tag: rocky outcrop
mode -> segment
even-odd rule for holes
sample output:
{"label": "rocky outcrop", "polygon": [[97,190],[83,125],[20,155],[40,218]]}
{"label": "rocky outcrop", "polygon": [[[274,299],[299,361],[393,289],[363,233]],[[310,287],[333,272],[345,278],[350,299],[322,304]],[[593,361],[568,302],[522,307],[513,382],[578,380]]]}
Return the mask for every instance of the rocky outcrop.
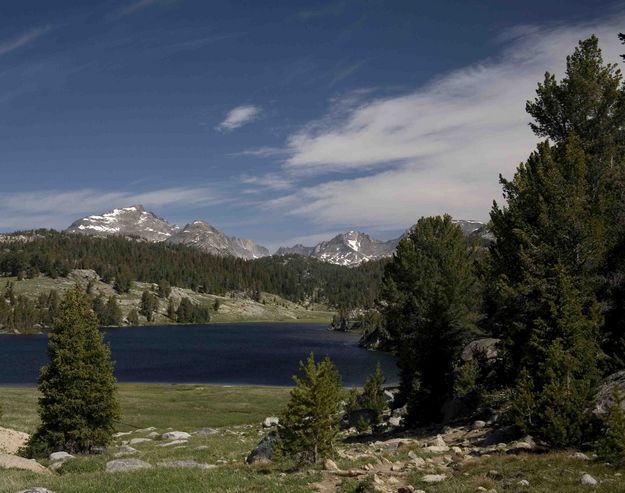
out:
{"label": "rocky outcrop", "polygon": [[6,428],[0,427],[0,453],[15,454],[26,444],[29,438],[29,434]]}
{"label": "rocky outcrop", "polygon": [[251,240],[243,239],[235,237],[230,237],[205,221],[197,220],[186,225],[182,230],[168,238],[166,243],[175,245],[180,244],[196,248],[207,253],[223,256],[232,256],[240,258],[251,259],[263,257],[269,255],[269,251],[264,247],[258,245]]}
{"label": "rocky outcrop", "polygon": [[0,454],[0,469],[16,469],[29,471],[41,474],[50,474],[49,470],[35,460],[23,458],[15,455],[5,454]]}
{"label": "rocky outcrop", "polygon": [[491,361],[496,359],[499,353],[499,349],[500,339],[494,338],[483,338],[472,341],[465,346],[461,354],[461,359],[466,362],[481,357],[488,361]]}
{"label": "rocky outcrop", "polygon": [[614,402],[615,390],[620,393],[624,400],[622,404],[625,409],[625,369],[609,376],[604,380],[597,393],[595,399],[595,404],[593,412],[596,416],[602,416],[606,414]]}
{"label": "rocky outcrop", "polygon": [[258,444],[250,453],[245,460],[246,464],[265,463],[269,462],[273,459],[274,449],[275,445],[278,439],[278,432],[271,432],[262,439]]}
{"label": "rocky outcrop", "polygon": [[110,473],[114,473],[132,471],[142,469],[152,468],[152,465],[144,461],[137,459],[128,458],[126,459],[118,459],[107,462],[106,467],[106,472]]}

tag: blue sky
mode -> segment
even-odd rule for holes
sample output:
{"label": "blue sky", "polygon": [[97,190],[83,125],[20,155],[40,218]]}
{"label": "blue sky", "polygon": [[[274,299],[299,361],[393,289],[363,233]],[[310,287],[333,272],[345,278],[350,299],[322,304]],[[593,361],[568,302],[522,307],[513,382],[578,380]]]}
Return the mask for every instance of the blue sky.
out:
{"label": "blue sky", "polygon": [[499,197],[498,173],[509,176],[536,143],[523,108],[546,69],[561,74],[564,59],[579,39],[597,32],[608,60],[617,62],[624,49],[615,38],[625,27],[624,2],[570,1],[298,1],[114,0],[94,2],[22,0],[0,4],[0,231],[40,227],[64,228],[76,217],[138,202],[179,225],[200,217],[230,234],[248,237],[271,247],[298,242],[311,244],[347,229],[359,228],[383,239],[395,236],[423,215],[450,213],[458,218],[486,219],[492,200]]}

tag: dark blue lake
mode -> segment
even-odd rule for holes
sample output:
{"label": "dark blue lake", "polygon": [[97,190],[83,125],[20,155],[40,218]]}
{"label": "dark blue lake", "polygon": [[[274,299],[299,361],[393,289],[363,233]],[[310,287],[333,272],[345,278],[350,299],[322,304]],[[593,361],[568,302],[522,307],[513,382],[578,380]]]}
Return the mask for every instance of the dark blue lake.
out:
{"label": "dark blue lake", "polygon": [[[270,385],[292,385],[291,376],[298,371],[298,362],[313,352],[318,359],[329,355],[341,373],[344,386],[361,385],[379,361],[389,383],[397,382],[397,371],[394,358],[387,354],[365,350],[357,346],[358,337],[348,333],[326,331],[327,325],[295,324],[250,323],[246,324],[222,324],[175,326],[156,326],[105,330],[105,339],[110,344],[117,378],[121,382],[201,383]],[[47,335],[14,336],[0,334],[0,385],[35,385],[40,367],[46,364]]]}

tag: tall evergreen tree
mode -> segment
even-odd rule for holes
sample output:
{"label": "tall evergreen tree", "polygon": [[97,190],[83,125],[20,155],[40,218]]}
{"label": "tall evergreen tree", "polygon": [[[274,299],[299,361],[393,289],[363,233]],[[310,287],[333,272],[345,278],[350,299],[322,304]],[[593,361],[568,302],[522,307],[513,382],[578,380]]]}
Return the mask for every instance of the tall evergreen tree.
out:
{"label": "tall evergreen tree", "polygon": [[453,365],[468,337],[475,332],[475,276],[473,270],[473,251],[467,247],[461,228],[453,223],[450,216],[421,218],[413,229],[399,244],[395,255],[385,272],[382,295],[385,324],[397,352],[400,371],[401,396],[407,401],[409,413],[406,421],[412,424],[439,420],[442,403],[453,392]]}
{"label": "tall evergreen tree", "polygon": [[300,368],[301,376],[293,376],[295,387],[291,390],[289,402],[285,411],[279,422],[280,450],[283,455],[290,457],[297,457],[298,461],[314,463],[326,457],[333,451],[336,438],[338,434],[342,408],[341,400],[342,392],[340,375],[331,360],[327,358],[317,364],[312,353],[306,362],[300,362]]}
{"label": "tall evergreen tree", "polygon": [[385,397],[383,386],[385,382],[385,378],[379,363],[376,366],[375,372],[367,379],[363,388],[363,393],[359,400],[362,408],[372,410],[376,413],[375,420],[376,424],[381,422],[383,413],[388,407],[388,403]]}
{"label": "tall evergreen tree", "polygon": [[[621,235],[618,220],[619,196],[623,173],[623,121],[625,102],[620,72],[613,66],[604,64],[595,36],[581,42],[567,61],[567,70],[562,82],[549,73],[538,88],[536,101],[527,103],[527,110],[534,118],[533,129],[539,136],[548,137],[554,143],[545,142],[520,166],[511,182],[501,178],[507,206],[494,205],[491,214],[491,227],[495,240],[490,248],[489,264],[490,272],[486,283],[490,330],[504,339],[509,381],[516,381],[517,395],[512,407],[516,422],[524,429],[557,446],[579,445],[588,429],[588,410],[599,376],[601,329],[603,325],[602,311],[612,306],[616,288],[610,286],[607,266]],[[611,331],[604,329],[603,340]]]}
{"label": "tall evergreen tree", "polygon": [[91,308],[90,299],[78,284],[65,294],[54,330],[49,336],[48,349],[49,364],[42,369],[39,381],[39,390],[42,395],[39,401],[40,426],[29,442],[30,453],[38,454],[56,450],[65,450],[69,452],[88,452],[94,447],[106,445],[111,441],[115,421],[120,415],[116,394],[116,385],[109,349],[98,330],[98,320]]}

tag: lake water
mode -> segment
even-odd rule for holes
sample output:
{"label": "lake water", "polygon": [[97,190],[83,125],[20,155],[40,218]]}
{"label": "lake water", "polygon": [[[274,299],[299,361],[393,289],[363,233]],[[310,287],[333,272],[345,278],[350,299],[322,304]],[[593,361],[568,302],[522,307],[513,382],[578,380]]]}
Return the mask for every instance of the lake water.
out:
{"label": "lake water", "polygon": [[[130,328],[105,329],[105,339],[110,345],[115,366],[115,374],[120,382],[205,383],[271,385],[292,385],[292,374],[297,373],[299,361],[314,352],[316,359],[329,356],[339,368],[345,386],[361,385],[379,361],[389,383],[397,382],[397,371],[394,358],[387,354],[365,350],[357,346],[358,337],[348,333],[326,331],[327,325],[250,323],[173,326],[157,326]],[[24,336],[0,335],[0,385],[36,385],[40,367],[46,364],[47,334]]]}

